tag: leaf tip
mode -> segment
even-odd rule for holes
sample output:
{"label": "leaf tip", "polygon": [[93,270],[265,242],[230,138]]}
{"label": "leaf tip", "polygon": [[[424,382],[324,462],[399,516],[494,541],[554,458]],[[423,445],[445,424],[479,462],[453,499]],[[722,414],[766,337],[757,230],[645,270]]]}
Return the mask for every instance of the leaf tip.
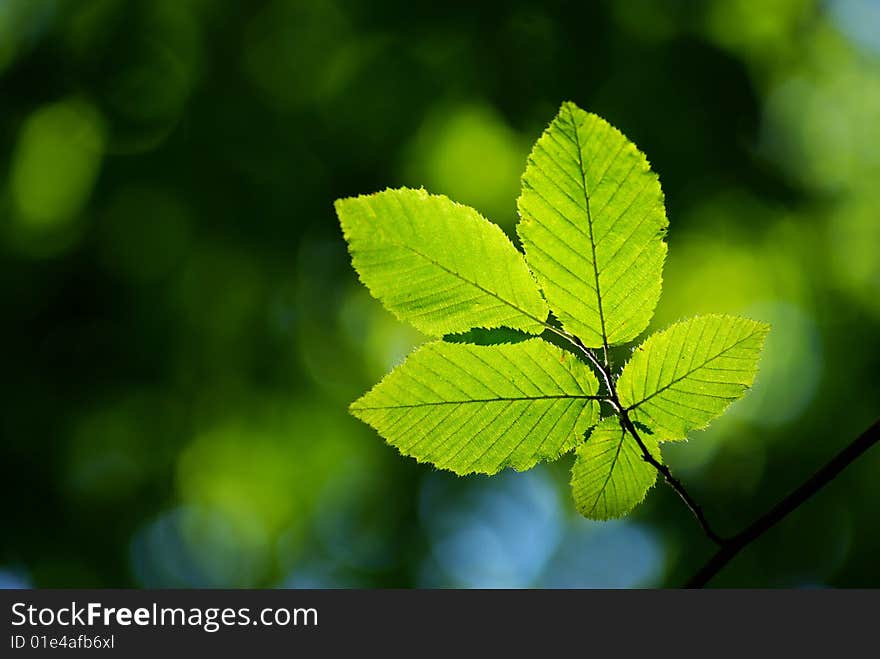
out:
{"label": "leaf tip", "polygon": [[345,212],[345,209],[349,202],[350,202],[355,198],[351,197],[341,197],[336,199],[333,203],[333,208],[336,213],[337,217],[341,220]]}
{"label": "leaf tip", "polygon": [[364,403],[369,395],[369,392],[356,400],[350,403],[348,407],[348,411],[351,415],[360,420],[365,421],[364,415],[365,409]]}

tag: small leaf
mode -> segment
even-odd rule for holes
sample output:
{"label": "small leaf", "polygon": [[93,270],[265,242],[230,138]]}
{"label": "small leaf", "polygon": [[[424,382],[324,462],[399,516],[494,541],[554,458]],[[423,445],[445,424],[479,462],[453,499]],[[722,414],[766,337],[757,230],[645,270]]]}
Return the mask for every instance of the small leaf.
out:
{"label": "small leaf", "polygon": [[422,346],[350,408],[353,414],[373,427],[403,454],[460,474],[475,472],[492,474],[506,467],[525,470],[542,460],[553,459],[575,447],[598,414],[598,403],[594,400],[598,384],[590,369],[571,354],[538,339],[518,343],[483,346],[436,341]]}
{"label": "small leaf", "polygon": [[748,319],[721,315],[707,315],[678,323],[649,337],[634,353],[618,381],[617,388],[621,403],[632,410],[630,417],[650,429],[658,441],[685,439],[691,430],[704,428],[752,385],[756,376],[760,354],[769,328],[767,324]]}
{"label": "small leaf", "polygon": [[644,155],[626,137],[600,117],[585,112],[572,103],[566,103],[531,151],[523,178],[523,188],[518,203],[521,220],[517,229],[525,250],[527,262],[535,274],[553,311],[568,331],[580,337],[591,348],[624,343],[637,337],[647,327],[660,294],[662,270],[667,248],[663,239],[668,224],[660,184]]}
{"label": "small leaf", "polygon": [[[586,442],[578,447],[572,473],[571,487],[574,500],[580,513],[589,519],[602,520],[623,517],[642,501],[656,480],[657,470],[644,460],[641,449],[633,438],[625,434],[616,417],[610,417],[603,420],[594,428]],[[643,436],[642,440],[654,458],[661,461],[660,449],[650,436]]]}
{"label": "small leaf", "polygon": [[475,327],[489,328],[508,327],[539,335],[544,328],[548,309],[521,255],[498,226],[488,221],[473,209],[453,202],[443,196],[429,194],[423,190],[398,189],[336,201],[335,205],[352,257],[354,267],[371,293],[396,315],[428,335],[438,336],[464,332]]}

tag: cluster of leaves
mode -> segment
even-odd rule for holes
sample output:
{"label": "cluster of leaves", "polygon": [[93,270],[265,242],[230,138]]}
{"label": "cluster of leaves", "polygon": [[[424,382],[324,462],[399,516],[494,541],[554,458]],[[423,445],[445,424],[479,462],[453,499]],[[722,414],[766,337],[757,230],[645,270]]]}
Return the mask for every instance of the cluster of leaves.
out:
{"label": "cluster of leaves", "polygon": [[521,471],[576,449],[571,485],[579,512],[595,520],[623,516],[642,500],[656,479],[661,460],[659,442],[685,439],[689,431],[704,428],[752,384],[768,326],[748,319],[717,315],[694,317],[647,338],[618,373],[609,362],[609,347],[633,341],[647,328],[660,294],[668,225],[660,183],[643,155],[625,136],[601,118],[567,102],[532,149],[522,181],[517,231],[525,253],[519,252],[500,228],[471,208],[422,190],[395,189],[335,202],[354,267],[365,285],[390,311],[428,335],[442,338],[422,346],[349,408],[403,454],[461,475],[475,472],[493,474],[508,466]]}

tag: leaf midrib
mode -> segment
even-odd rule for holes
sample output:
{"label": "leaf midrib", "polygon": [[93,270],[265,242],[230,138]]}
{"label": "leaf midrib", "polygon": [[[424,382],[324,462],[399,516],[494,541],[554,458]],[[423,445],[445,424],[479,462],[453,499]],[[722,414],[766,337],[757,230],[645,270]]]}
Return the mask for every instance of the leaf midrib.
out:
{"label": "leaf midrib", "polygon": [[623,445],[626,436],[623,432],[619,441],[618,440],[616,451],[607,475],[604,482],[597,495],[593,505],[590,510],[590,514],[594,513],[598,504],[608,485],[618,462]]}
{"label": "leaf midrib", "polygon": [[549,326],[545,320],[541,320],[517,305],[502,297],[498,294],[469,279],[458,272],[447,267],[438,261],[409,245],[392,240],[388,240],[394,245],[407,250],[426,260],[430,263],[459,279],[503,303],[545,328]]}
{"label": "leaf midrib", "polygon": [[592,265],[595,281],[595,286],[603,345],[607,354],[608,344],[599,278],[596,250],[596,245],[593,230],[593,221],[590,206],[590,199],[586,177],[586,171],[584,165],[579,133],[574,113],[570,104],[567,107],[574,137],[574,142],[577,152],[579,170],[581,174],[582,187],[588,224],[589,236],[592,258]]}
{"label": "leaf midrib", "polygon": [[435,401],[407,404],[397,405],[375,406],[352,406],[351,410],[362,410],[366,411],[375,410],[398,409],[407,409],[421,407],[449,405],[458,405],[476,403],[510,402],[523,401],[558,400],[603,400],[601,396],[592,395],[572,394],[562,394],[560,395],[526,396],[508,397],[498,397],[490,398]]}

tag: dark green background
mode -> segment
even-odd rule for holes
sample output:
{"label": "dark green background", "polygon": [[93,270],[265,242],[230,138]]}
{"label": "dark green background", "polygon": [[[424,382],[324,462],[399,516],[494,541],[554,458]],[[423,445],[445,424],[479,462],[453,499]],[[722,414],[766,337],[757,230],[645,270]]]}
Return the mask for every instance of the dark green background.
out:
{"label": "dark green background", "polygon": [[[712,550],[672,491],[661,485],[628,520],[598,525],[578,518],[566,489],[571,457],[526,473],[458,479],[400,456],[346,413],[346,407],[424,338],[390,317],[356,280],[331,206],[335,198],[407,183],[468,202],[512,233],[518,182],[529,147],[566,98],[609,119],[645,151],[663,183],[671,226],[664,292],[652,328],[701,312],[729,311],[773,323],[756,389],[711,429],[663,453],[722,532],[734,532],[777,500],[864,428],[880,411],[880,6],[871,0],[783,0],[469,3],[165,0],[3,0],[0,4],[0,335],[2,350],[0,584],[46,586],[651,586],[679,584]],[[729,586],[880,586],[880,453],[876,449],[731,564],[714,583]]]}

